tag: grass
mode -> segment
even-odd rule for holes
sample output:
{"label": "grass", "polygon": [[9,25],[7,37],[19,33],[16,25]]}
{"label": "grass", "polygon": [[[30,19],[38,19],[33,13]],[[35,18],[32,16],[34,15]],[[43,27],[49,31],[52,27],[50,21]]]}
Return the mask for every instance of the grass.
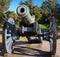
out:
{"label": "grass", "polygon": [[[48,29],[50,25],[48,24],[39,24],[39,25],[42,30],[47,29]],[[60,29],[60,23],[57,23],[57,27],[56,25],[57,29]]]}
{"label": "grass", "polygon": [[0,31],[2,31],[2,28],[0,28]]}
{"label": "grass", "polygon": [[57,23],[57,28],[60,29],[60,23]]}
{"label": "grass", "polygon": [[47,24],[39,24],[40,28],[43,30],[50,28],[49,27],[49,25]]}
{"label": "grass", "polygon": [[16,25],[16,29],[20,28],[19,27],[19,25]]}

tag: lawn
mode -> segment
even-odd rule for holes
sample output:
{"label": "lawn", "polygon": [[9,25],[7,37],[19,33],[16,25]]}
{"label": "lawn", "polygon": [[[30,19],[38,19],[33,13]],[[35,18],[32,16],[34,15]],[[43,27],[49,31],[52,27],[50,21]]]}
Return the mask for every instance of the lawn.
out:
{"label": "lawn", "polygon": [[47,24],[39,24],[40,28],[43,30],[50,28],[49,27],[49,25]]}
{"label": "lawn", "polygon": [[[39,24],[40,28],[43,30],[48,29],[50,25],[48,24]],[[60,29],[60,23],[57,23],[57,27],[56,25],[57,29]]]}
{"label": "lawn", "polygon": [[0,28],[0,31],[2,31],[2,28]]}
{"label": "lawn", "polygon": [[60,23],[57,23],[57,28],[60,29]]}

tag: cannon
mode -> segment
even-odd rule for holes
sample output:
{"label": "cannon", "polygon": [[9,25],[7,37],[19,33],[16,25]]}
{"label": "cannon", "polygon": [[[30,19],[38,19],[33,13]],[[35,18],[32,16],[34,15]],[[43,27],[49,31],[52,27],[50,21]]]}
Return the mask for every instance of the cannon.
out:
{"label": "cannon", "polygon": [[[38,21],[35,21],[35,16],[31,16],[30,12],[29,14],[29,8],[25,5],[23,4],[19,6],[16,11],[17,11],[17,13],[21,18],[21,20],[19,24],[19,29],[16,30],[15,23],[14,19],[12,18],[8,18],[4,24],[2,36],[3,37],[3,41],[4,53],[13,53],[14,47],[13,49],[14,41],[21,36],[26,36],[26,37],[28,40],[28,42],[32,43],[31,38],[32,36],[33,38],[33,36],[38,38],[38,42],[41,43],[42,43],[42,39],[43,40],[49,41],[50,45],[50,51],[51,55],[55,55],[56,51],[56,42],[58,34],[57,33],[56,24],[55,17],[53,16],[51,16],[50,21],[50,25],[47,31],[41,31],[41,27],[40,29]],[[35,42],[35,41],[34,40],[34,42]]]}
{"label": "cannon", "polygon": [[17,9],[17,14],[21,16],[23,18],[25,18],[23,19],[27,22],[25,23],[30,23],[31,24],[35,22],[35,20],[34,16],[31,16],[29,12],[29,8],[25,5],[20,5]]}

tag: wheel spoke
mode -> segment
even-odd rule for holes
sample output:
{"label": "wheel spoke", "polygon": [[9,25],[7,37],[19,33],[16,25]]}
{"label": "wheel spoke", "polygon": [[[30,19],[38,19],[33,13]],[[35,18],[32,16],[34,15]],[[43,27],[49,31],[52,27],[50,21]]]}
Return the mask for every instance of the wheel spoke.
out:
{"label": "wheel spoke", "polygon": [[12,53],[13,51],[13,44],[14,42],[12,41],[15,41],[17,37],[16,31],[15,22],[13,18],[9,18],[9,20],[8,18],[4,24],[3,29],[3,44],[4,50],[4,54],[7,53]]}
{"label": "wheel spoke", "polygon": [[51,53],[53,49],[53,41],[54,40],[50,39],[50,49]]}
{"label": "wheel spoke", "polygon": [[11,40],[11,36],[9,39],[5,40],[6,49],[8,53],[11,53],[12,52],[12,48],[11,48],[13,43],[12,38]]}
{"label": "wheel spoke", "polygon": [[56,51],[56,36],[57,32],[56,27],[56,22],[54,17],[55,16],[51,17],[50,22],[50,31],[49,29],[50,35],[49,34],[50,40],[50,51],[52,55],[55,55]]}
{"label": "wheel spoke", "polygon": [[13,42],[13,41],[11,36],[12,35],[7,33],[7,29],[5,29],[5,44],[7,52],[10,53],[12,52],[12,47],[11,49]]}

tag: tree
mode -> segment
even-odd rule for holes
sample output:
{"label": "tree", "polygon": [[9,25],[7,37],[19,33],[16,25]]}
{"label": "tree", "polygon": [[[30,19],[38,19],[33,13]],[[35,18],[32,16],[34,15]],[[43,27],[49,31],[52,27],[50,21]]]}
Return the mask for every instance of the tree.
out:
{"label": "tree", "polygon": [[9,14],[9,16],[13,18],[16,22],[16,24],[20,22],[21,19],[20,16],[19,16],[13,11],[9,11],[5,14]]}
{"label": "tree", "polygon": [[[35,15],[36,19],[36,20],[40,20],[38,21],[44,23],[50,22],[49,21],[50,16],[54,14],[56,18],[56,19],[60,20],[58,18],[60,18],[60,13],[57,12],[60,12],[60,9],[58,7],[57,9],[57,4],[58,4],[57,0],[47,0],[43,2],[41,7],[39,7],[36,5],[34,5],[33,0],[27,0],[23,3],[25,4],[29,7],[31,15]],[[21,1],[21,3],[22,3],[22,2]],[[59,17],[57,17],[57,16],[58,16]]]}
{"label": "tree", "polygon": [[17,18],[17,14],[13,11],[9,11],[5,14],[8,14],[9,12],[9,16],[16,20]]}
{"label": "tree", "polygon": [[58,4],[57,0],[46,0],[44,3],[43,1],[42,8],[44,11],[45,9],[44,13],[47,9],[48,13],[52,13],[52,9],[55,13],[56,7],[57,3]]}
{"label": "tree", "polygon": [[51,8],[55,9],[56,6],[58,2],[56,1],[58,0],[46,0],[48,4],[48,7]]}
{"label": "tree", "polygon": [[10,3],[12,0],[0,0],[0,12],[2,12],[6,11],[9,7]]}
{"label": "tree", "polygon": [[[41,7],[42,9],[42,19],[45,19],[46,22],[47,20],[50,21],[48,20],[49,18],[52,14],[55,14],[56,10],[56,5],[58,4],[57,0],[48,0],[44,1]],[[51,15],[49,16],[47,15]],[[43,18],[44,17],[46,18]],[[44,20],[43,21],[44,23]]]}
{"label": "tree", "polygon": [[1,12],[0,13],[0,25],[3,24],[6,18],[6,14]]}
{"label": "tree", "polygon": [[60,4],[57,4],[56,8],[56,12],[55,15],[58,23],[59,22],[60,24]]}
{"label": "tree", "polygon": [[4,22],[6,18],[5,10],[6,12],[9,7],[10,3],[10,2],[13,0],[0,0],[0,24]]}

